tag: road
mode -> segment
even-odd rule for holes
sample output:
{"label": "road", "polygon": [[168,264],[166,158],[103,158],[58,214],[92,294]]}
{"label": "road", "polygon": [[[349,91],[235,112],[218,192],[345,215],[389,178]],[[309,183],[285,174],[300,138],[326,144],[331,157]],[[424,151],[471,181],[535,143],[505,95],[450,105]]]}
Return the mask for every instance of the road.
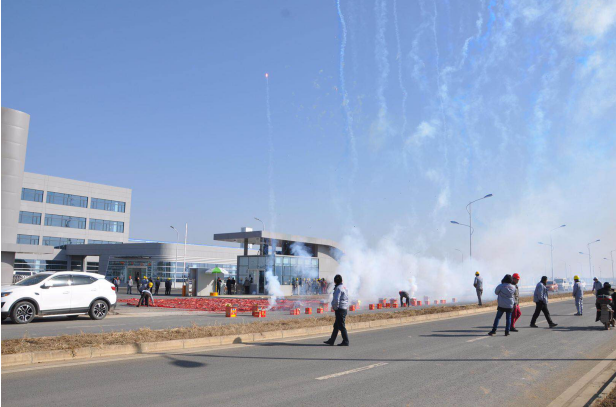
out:
{"label": "road", "polygon": [[387,406],[394,405],[433,406],[522,405],[545,406],[573,383],[616,349],[616,330],[605,331],[593,320],[592,297],[586,300],[587,316],[573,316],[573,302],[552,303],[551,310],[558,327],[550,330],[541,316],[538,329],[528,328],[531,309],[526,307],[518,326],[521,331],[505,338],[502,328],[494,338],[486,336],[494,315],[486,314],[352,334],[350,348],[322,346],[323,337],[230,346],[184,353],[133,356],[113,361],[12,372],[2,371],[2,401],[8,406],[63,406],[178,405],[263,406],[314,405],[318,406],[349,405]]}

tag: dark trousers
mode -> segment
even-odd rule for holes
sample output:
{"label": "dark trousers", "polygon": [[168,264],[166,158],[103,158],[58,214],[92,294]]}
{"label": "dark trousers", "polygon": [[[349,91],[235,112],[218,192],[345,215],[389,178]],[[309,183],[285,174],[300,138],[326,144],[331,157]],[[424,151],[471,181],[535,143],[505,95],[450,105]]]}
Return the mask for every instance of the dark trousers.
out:
{"label": "dark trousers", "polygon": [[404,299],[406,299],[406,303],[407,307],[410,307],[410,297],[408,296],[400,296],[400,305],[401,307],[404,302]]}
{"label": "dark trousers", "polygon": [[127,286],[127,294],[132,294],[132,286],[128,285],[130,286]]}
{"label": "dark trousers", "polygon": [[549,325],[552,325],[553,323],[548,309],[547,304],[542,301],[536,303],[536,308],[531,320],[531,325],[535,325],[536,321],[539,316],[542,311]]}
{"label": "dark trousers", "polygon": [[336,340],[339,330],[342,336],[343,343],[349,343],[348,335],[346,330],[345,321],[347,313],[347,309],[336,309],[335,312],[335,320],[332,333],[330,340],[332,343]]}
{"label": "dark trousers", "polygon": [[478,299],[478,305],[482,306],[482,299],[483,289],[476,289],[476,291]]}
{"label": "dark trousers", "polygon": [[249,294],[249,286],[244,286],[245,292],[245,294]]}
{"label": "dark trousers", "polygon": [[159,295],[158,294],[160,286],[158,283],[156,286],[155,284],[155,295]]}
{"label": "dark trousers", "polygon": [[143,292],[142,293],[138,303],[137,306],[138,307],[142,305],[149,307],[149,303],[150,297],[149,293]]}
{"label": "dark trousers", "polygon": [[498,308],[497,313],[494,322],[492,330],[496,332],[498,325],[501,318],[504,313],[506,314],[506,323],[505,332],[509,332],[511,327],[511,320],[512,310],[510,309],[506,311]]}

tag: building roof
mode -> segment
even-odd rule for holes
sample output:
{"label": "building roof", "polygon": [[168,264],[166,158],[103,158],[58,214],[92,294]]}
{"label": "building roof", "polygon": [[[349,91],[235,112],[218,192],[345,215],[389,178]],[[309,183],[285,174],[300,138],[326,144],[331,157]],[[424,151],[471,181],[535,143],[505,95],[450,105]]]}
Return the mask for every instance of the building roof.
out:
{"label": "building roof", "polygon": [[259,245],[265,240],[270,241],[274,240],[280,242],[286,241],[289,242],[296,242],[316,245],[327,246],[341,250],[339,243],[328,239],[300,236],[268,231],[251,231],[245,232],[222,233],[214,235],[214,240],[239,243],[245,243],[246,238],[248,240],[247,244],[254,244]]}

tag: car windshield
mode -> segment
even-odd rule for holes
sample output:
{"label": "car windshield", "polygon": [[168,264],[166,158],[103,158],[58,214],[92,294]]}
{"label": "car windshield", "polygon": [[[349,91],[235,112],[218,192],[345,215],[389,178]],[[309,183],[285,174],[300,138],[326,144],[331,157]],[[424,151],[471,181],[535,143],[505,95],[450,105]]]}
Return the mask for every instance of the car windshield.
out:
{"label": "car windshield", "polygon": [[561,283],[565,280],[559,279],[555,280],[556,283]]}
{"label": "car windshield", "polygon": [[25,279],[15,284],[15,285],[20,286],[28,286],[35,285],[42,282],[43,281],[47,278],[53,274],[45,273],[40,273]]}
{"label": "car windshield", "polygon": [[547,285],[552,285],[555,283],[553,281],[549,281],[548,280]]}

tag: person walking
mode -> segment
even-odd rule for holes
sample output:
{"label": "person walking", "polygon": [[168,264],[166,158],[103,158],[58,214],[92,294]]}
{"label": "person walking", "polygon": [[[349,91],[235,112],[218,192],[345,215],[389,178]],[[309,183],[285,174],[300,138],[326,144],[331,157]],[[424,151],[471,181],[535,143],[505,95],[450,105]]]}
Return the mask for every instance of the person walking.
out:
{"label": "person walking", "polygon": [[157,277],[155,284],[155,290],[154,294],[157,295],[158,295],[161,283],[160,278],[161,277]]}
{"label": "person walking", "polygon": [[220,277],[218,277],[217,281],[216,285],[217,283],[217,292],[220,296],[221,292],[222,281]]}
{"label": "person walking", "polygon": [[554,323],[551,318],[548,308],[548,290],[546,285],[548,280],[547,276],[542,276],[541,281],[537,285],[535,290],[533,300],[536,304],[536,308],[532,317],[530,327],[535,328],[539,328],[536,324],[537,319],[542,311],[548,323],[550,328],[556,327],[558,324]]}
{"label": "person walking", "polygon": [[332,346],[334,345],[339,331],[341,333],[343,341],[337,346],[349,346],[349,340],[345,324],[345,318],[346,318],[349,301],[348,292],[346,288],[343,284],[342,278],[339,274],[334,277],[335,286],[331,306],[335,313],[335,320],[332,333],[330,339],[324,342],[326,344]]}
{"label": "person walking", "polygon": [[500,320],[503,314],[506,313],[506,319],[505,336],[510,336],[511,321],[511,317],[515,303],[514,297],[516,289],[512,282],[512,275],[506,274],[501,283],[496,287],[495,292],[497,296],[497,312],[492,329],[488,334],[488,335],[492,336],[496,334],[497,328]]}
{"label": "person walking", "polygon": [[400,306],[402,307],[404,303],[404,300],[406,300],[406,306],[409,307],[410,307],[410,297],[407,291],[399,291],[400,299]]}
{"label": "person walking", "polygon": [[133,276],[130,276],[127,282],[127,294],[132,294],[132,287],[134,283],[132,277]]}
{"label": "person walking", "polygon": [[512,274],[512,283],[515,287],[514,300],[514,305],[512,315],[512,321],[511,325],[510,332],[519,332],[515,327],[516,322],[521,316],[521,310],[519,304],[519,289],[518,285],[521,276],[517,273]]}
{"label": "person walking", "polygon": [[576,316],[583,316],[583,288],[579,276],[575,275],[574,278],[574,283],[572,291],[572,294],[574,298],[577,311]]}
{"label": "person walking", "polygon": [[481,277],[479,272],[478,271],[475,273],[475,277],[473,285],[475,287],[478,299],[478,306],[482,306],[483,283],[483,278]]}
{"label": "person walking", "polygon": [[593,280],[594,281],[592,290],[596,297],[598,295],[598,291],[602,289],[603,288],[603,284],[596,278],[598,277],[594,277]]}
{"label": "person walking", "polygon": [[113,280],[113,284],[115,285],[115,290],[117,294],[119,291],[120,281],[119,277],[115,277]]}

